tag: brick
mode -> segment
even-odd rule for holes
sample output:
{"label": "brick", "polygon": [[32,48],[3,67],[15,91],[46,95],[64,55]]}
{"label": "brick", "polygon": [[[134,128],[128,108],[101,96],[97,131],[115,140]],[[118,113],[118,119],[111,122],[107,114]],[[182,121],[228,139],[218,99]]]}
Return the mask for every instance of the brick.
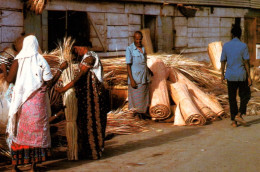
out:
{"label": "brick", "polygon": [[118,38],[127,37],[127,39],[129,34],[128,30],[128,26],[107,26],[107,38]]}
{"label": "brick", "polygon": [[145,4],[144,7],[144,14],[149,15],[160,15],[160,5],[154,4],[149,5],[151,4]]}
{"label": "brick", "polygon": [[129,24],[141,24],[141,15],[137,15],[129,14]]}
{"label": "brick", "polygon": [[176,48],[181,47],[187,47],[188,45],[188,38],[186,37],[175,37],[175,45],[174,45]]}
{"label": "brick", "polygon": [[139,31],[141,29],[141,25],[130,25],[129,28],[129,36],[133,36],[135,31]]}
{"label": "brick", "polygon": [[3,10],[2,13],[2,17],[1,15],[2,19],[0,20],[1,24],[1,25],[8,26],[23,26],[23,14],[22,12],[8,11]]}
{"label": "brick", "polygon": [[108,51],[118,51],[125,50],[128,45],[128,38],[122,38],[120,39],[108,39]]}
{"label": "brick", "polygon": [[128,25],[128,18],[127,14],[117,14],[109,13],[107,14],[106,15],[107,25]]}
{"label": "brick", "polygon": [[2,42],[11,42],[15,41],[15,39],[19,37],[23,31],[23,27],[9,27],[3,26],[2,29]]}
{"label": "brick", "polygon": [[144,5],[142,4],[128,3],[126,4],[125,5],[125,13],[138,14],[143,14],[144,12]]}
{"label": "brick", "polygon": [[175,28],[176,32],[176,36],[181,37],[183,37],[187,36],[188,31],[186,30],[188,30],[187,27],[188,26],[176,26]]}
{"label": "brick", "polygon": [[223,27],[227,27],[231,28],[232,27],[232,23],[233,25],[235,21],[234,22],[234,18],[220,18],[220,26]]}
{"label": "brick", "polygon": [[94,21],[95,24],[103,25],[105,21],[105,13],[88,13]]}
{"label": "brick", "polygon": [[188,21],[186,17],[175,17],[174,20],[174,25],[177,26],[187,26],[188,25]]}
{"label": "brick", "polygon": [[208,27],[209,25],[209,21],[208,17],[196,17],[192,18],[188,18],[188,26],[191,27]]}

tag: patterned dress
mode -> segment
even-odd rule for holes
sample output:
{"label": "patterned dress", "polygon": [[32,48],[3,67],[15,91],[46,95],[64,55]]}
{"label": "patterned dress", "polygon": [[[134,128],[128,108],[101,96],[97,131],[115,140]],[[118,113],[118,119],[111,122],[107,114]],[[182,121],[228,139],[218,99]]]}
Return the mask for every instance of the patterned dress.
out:
{"label": "patterned dress", "polygon": [[49,115],[50,110],[48,104],[48,97],[46,93],[46,86],[42,86],[41,88],[34,92],[22,106],[19,110],[17,116],[18,123],[17,128],[17,134],[13,141],[11,148],[12,160],[12,165],[28,164],[34,162],[38,163],[46,160],[50,155],[50,151],[49,147],[51,146],[51,141],[48,121]]}
{"label": "patterned dress", "polygon": [[101,158],[104,147],[104,142],[106,125],[108,108],[109,103],[105,98],[107,93],[104,88],[101,82],[99,82],[94,73],[89,70],[85,75],[81,76],[81,77],[75,85],[77,98],[78,98],[78,115],[77,119],[78,131],[79,139],[78,137],[79,155],[79,159],[97,159]]}

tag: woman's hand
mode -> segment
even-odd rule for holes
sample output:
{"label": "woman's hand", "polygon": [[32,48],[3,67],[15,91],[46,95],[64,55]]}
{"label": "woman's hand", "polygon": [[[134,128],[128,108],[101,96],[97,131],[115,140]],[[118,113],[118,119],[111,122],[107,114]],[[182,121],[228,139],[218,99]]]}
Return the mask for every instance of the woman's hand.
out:
{"label": "woman's hand", "polygon": [[66,92],[66,89],[63,87],[59,87],[61,88],[55,88],[56,91],[60,93],[62,93]]}
{"label": "woman's hand", "polygon": [[60,66],[61,71],[62,70],[65,70],[68,66],[68,65],[67,61],[64,61]]}

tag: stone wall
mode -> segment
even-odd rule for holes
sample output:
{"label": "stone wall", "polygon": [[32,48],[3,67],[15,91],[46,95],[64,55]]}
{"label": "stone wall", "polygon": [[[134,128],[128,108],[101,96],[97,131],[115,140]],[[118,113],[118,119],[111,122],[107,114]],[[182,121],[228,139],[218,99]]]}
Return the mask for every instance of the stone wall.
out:
{"label": "stone wall", "polygon": [[[176,32],[175,41],[174,45],[176,52],[187,53],[199,53],[197,59],[202,60],[208,60],[207,50],[208,44],[215,41],[221,41],[225,43],[231,40],[231,33],[230,33],[232,25],[235,23],[235,18],[241,18],[241,27],[244,33],[244,16],[248,11],[247,9],[231,8],[220,8],[216,7],[212,8],[208,7],[201,7],[196,13],[195,17],[186,18],[176,9],[176,15],[174,18],[174,28]],[[241,36],[242,40],[243,40],[243,35]]]}

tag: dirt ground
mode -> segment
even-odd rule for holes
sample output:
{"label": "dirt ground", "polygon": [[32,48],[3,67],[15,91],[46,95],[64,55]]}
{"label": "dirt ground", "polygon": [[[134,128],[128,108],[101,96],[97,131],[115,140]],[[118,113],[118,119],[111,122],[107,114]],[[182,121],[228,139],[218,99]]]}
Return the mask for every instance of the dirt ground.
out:
{"label": "dirt ground", "polygon": [[[49,171],[86,172],[101,172],[106,171],[110,172],[147,171],[151,172],[156,171],[187,172],[255,172],[260,171],[260,115],[255,116],[246,116],[245,120],[249,121],[251,125],[247,127],[240,126],[236,128],[232,128],[229,119],[224,119],[220,121],[216,121],[209,125],[199,127],[193,126],[189,126],[179,127],[164,123],[156,123],[152,122],[149,126],[149,131],[131,135],[119,135],[106,142],[105,150],[102,159],[94,161],[89,160],[73,161],[69,161],[65,159],[60,159],[47,162],[40,165],[40,171]],[[0,171],[10,171],[10,165],[4,167],[0,167]],[[29,166],[22,168],[22,170],[29,171]]]}

